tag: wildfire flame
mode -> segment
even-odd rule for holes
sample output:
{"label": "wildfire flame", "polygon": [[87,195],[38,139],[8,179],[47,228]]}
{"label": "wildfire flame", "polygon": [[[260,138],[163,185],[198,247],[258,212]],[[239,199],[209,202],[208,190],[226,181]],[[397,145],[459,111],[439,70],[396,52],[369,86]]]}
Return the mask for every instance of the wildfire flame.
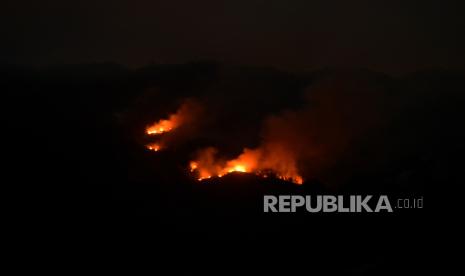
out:
{"label": "wildfire flame", "polygon": [[190,122],[196,118],[201,111],[200,105],[196,102],[192,100],[186,100],[178,109],[175,113],[171,114],[168,118],[164,118],[146,127],[146,133],[149,135],[159,135],[173,130],[184,124],[184,125]]}
{"label": "wildfire flame", "polygon": [[[146,128],[146,133],[149,135],[156,135],[171,131],[172,130],[178,126],[180,121],[179,116],[178,114],[174,114],[169,117],[169,119],[163,119],[151,125]],[[145,147],[151,151],[158,152],[161,148],[160,144],[158,143],[151,143],[147,145]]]}
{"label": "wildfire flame", "polygon": [[172,130],[177,127],[176,119],[176,115],[172,115],[169,120],[164,119],[157,122],[151,125],[146,128],[146,133],[149,135],[155,135],[160,134],[171,131]]}
{"label": "wildfire flame", "polygon": [[[186,103],[180,107],[176,113],[172,114],[166,119],[162,119],[146,127],[145,132],[149,135],[159,135],[164,133],[169,132],[180,126],[181,124],[185,122],[186,114],[189,107]],[[146,148],[150,150],[155,152],[160,151],[161,147],[160,143],[151,143],[147,145],[146,144]]]}
{"label": "wildfire flame", "polygon": [[199,154],[199,159],[190,163],[190,171],[197,173],[197,179],[200,181],[214,177],[222,177],[227,174],[235,172],[244,173],[254,173],[259,176],[266,178],[271,174],[280,179],[299,184],[303,184],[303,178],[298,173],[295,164],[291,161],[285,159],[269,160],[263,160],[264,154],[262,150],[253,150],[245,149],[243,153],[238,158],[225,162],[221,162],[215,158],[216,150],[212,148],[208,148]]}
{"label": "wildfire flame", "polygon": [[146,146],[149,150],[157,152],[158,151],[162,148],[161,147],[159,144],[155,143],[150,143],[152,144],[149,144]]}
{"label": "wildfire flame", "polygon": [[[197,160],[190,162],[190,172],[196,174],[199,181],[215,177],[222,177],[227,174],[234,173],[252,173],[265,178],[271,176],[298,184],[303,184],[303,179],[298,172],[294,153],[288,148],[278,143],[267,143],[256,149],[244,149],[243,153],[236,158],[228,161],[223,160],[219,160],[215,157],[216,153],[216,149],[212,148],[207,148],[200,152]],[[176,113],[172,114],[166,119],[162,119],[150,125],[145,130],[148,135],[159,135],[173,130],[183,125],[189,124],[201,110],[195,102],[187,102],[180,107]],[[157,143],[153,143],[146,145],[147,149],[156,152],[161,149],[160,143],[164,143],[159,140]],[[163,136],[159,138],[163,141]]]}

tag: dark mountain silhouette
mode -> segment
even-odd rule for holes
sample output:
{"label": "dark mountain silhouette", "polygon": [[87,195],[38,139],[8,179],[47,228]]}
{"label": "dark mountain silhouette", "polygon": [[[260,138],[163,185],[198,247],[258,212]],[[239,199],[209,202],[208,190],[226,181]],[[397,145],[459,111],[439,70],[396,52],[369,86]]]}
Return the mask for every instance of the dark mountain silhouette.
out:
{"label": "dark mountain silhouette", "polygon": [[[191,246],[187,253],[195,254],[197,246],[209,251],[210,258],[247,246],[243,256],[253,258],[253,254],[269,254],[269,267],[257,261],[254,265],[259,271],[273,273],[305,267],[358,273],[387,271],[383,267],[402,263],[414,268],[418,263],[404,251],[395,256],[382,249],[405,244],[416,246],[415,231],[424,231],[426,218],[439,214],[442,204],[440,195],[456,191],[463,182],[465,77],[461,74],[443,71],[420,72],[398,78],[365,70],[348,71],[328,70],[299,75],[270,69],[229,66],[211,61],[185,64],[157,65],[131,70],[116,64],[72,65],[35,69],[6,65],[1,67],[3,156],[7,163],[5,183],[20,193],[14,207],[24,213],[60,217],[65,219],[105,217],[124,224],[135,217],[144,217],[144,232],[153,231],[152,239],[163,248]],[[269,115],[304,114],[317,122],[311,130],[321,134],[321,162],[311,166],[302,186],[276,179],[238,173],[199,182],[188,172],[188,164],[196,149],[209,145],[220,147],[227,156],[235,156],[245,147],[256,147],[266,138],[261,130]],[[384,216],[361,214],[263,214],[262,201],[265,194],[385,194],[393,196],[424,196],[427,200],[428,210],[398,212]],[[145,149],[144,127],[149,123],[175,111],[185,98],[195,99],[205,108],[207,116],[198,124],[193,124],[188,136],[174,139],[171,147],[156,154]],[[333,141],[330,135],[338,125],[348,129]],[[311,105],[317,101],[325,112],[315,112]],[[350,143],[339,143],[345,135],[350,135]],[[354,256],[352,248],[367,248]],[[309,129],[301,129],[303,136]],[[333,118],[327,114],[339,114]]]}

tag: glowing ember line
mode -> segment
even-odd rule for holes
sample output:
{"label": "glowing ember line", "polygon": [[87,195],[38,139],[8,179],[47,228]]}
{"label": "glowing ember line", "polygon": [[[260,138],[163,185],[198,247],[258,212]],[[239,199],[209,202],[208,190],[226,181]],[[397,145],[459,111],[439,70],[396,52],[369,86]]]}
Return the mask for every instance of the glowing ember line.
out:
{"label": "glowing ember line", "polygon": [[[225,175],[232,173],[249,173],[246,171],[241,169],[239,170],[230,170],[227,172],[223,174],[211,175],[207,175],[201,176],[197,178],[198,181],[202,181],[207,179],[211,179],[212,177],[216,177],[221,178]],[[275,175],[276,178],[286,181],[292,182],[299,185],[303,184],[303,178],[299,176],[290,177],[286,177],[278,175]],[[264,174],[256,172],[255,175],[259,176],[263,178],[268,178],[269,176],[268,174]],[[191,172],[193,172],[197,170],[198,169],[191,169]]]}

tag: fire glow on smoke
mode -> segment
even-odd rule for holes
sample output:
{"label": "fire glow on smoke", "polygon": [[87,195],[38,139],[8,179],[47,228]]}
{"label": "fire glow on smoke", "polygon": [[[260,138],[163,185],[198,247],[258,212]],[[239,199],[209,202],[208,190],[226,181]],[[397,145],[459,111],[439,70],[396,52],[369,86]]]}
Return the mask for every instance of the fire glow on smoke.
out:
{"label": "fire glow on smoke", "polygon": [[146,132],[149,135],[156,135],[171,131],[172,130],[178,126],[178,122],[179,122],[178,116],[175,114],[168,119],[161,120],[147,127]]}
{"label": "fire glow on smoke", "polygon": [[223,161],[216,158],[216,150],[213,148],[208,148],[199,152],[197,159],[190,163],[190,171],[197,173],[198,181],[215,177],[220,177],[220,178],[229,173],[235,172],[246,173],[252,173],[265,178],[271,176],[284,180],[293,182],[297,184],[303,184],[303,179],[297,171],[295,162],[286,158],[284,155],[281,160],[278,148],[276,156],[272,156],[262,149],[244,149],[243,153],[236,158],[228,161]]}
{"label": "fire glow on smoke", "polygon": [[[165,133],[169,132],[176,128],[180,125],[182,121],[181,119],[182,117],[181,110],[176,113],[171,115],[170,115],[168,119],[163,119],[156,122],[146,127],[146,134],[152,136],[158,136]],[[148,149],[156,152],[162,149],[160,143],[154,142],[153,143],[147,144],[146,147]]]}
{"label": "fire glow on smoke", "polygon": [[[199,151],[195,160],[190,162],[190,172],[196,175],[197,180],[200,181],[214,177],[222,177],[227,174],[235,172],[244,173],[252,173],[262,177],[273,177],[299,184],[303,184],[303,178],[298,172],[297,163],[293,155],[285,148],[277,144],[267,144],[255,149],[249,149],[245,148],[242,153],[236,158],[229,160],[225,160],[221,158],[217,158],[217,150],[214,148],[207,148]],[[147,135],[160,135],[174,130],[187,120],[183,119],[186,112],[182,107],[178,111],[167,119],[160,120],[150,125],[146,129]],[[145,146],[150,150],[156,152],[161,149],[160,143],[152,143]]]}

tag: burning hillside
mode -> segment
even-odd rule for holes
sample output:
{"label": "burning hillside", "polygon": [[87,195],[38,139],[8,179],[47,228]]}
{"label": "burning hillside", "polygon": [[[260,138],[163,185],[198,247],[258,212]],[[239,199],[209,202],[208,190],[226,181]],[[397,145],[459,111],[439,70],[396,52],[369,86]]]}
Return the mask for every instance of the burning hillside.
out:
{"label": "burning hillside", "polygon": [[[340,161],[368,145],[363,143],[365,132],[380,126],[385,119],[383,114],[390,104],[385,98],[383,90],[362,79],[341,78],[337,83],[330,79],[323,79],[309,87],[296,100],[300,104],[290,109],[256,111],[256,107],[248,109],[243,101],[233,102],[237,98],[251,100],[245,95],[232,94],[227,96],[232,101],[218,100],[212,95],[186,102],[174,113],[148,126],[145,132],[156,141],[148,146],[149,151],[157,151],[187,142],[191,143],[188,151],[193,154],[188,168],[198,181],[216,177],[220,178],[229,173],[249,173],[264,177],[272,177],[302,185],[305,178],[343,176],[337,173],[330,173]],[[261,126],[249,127],[258,121]],[[256,116],[257,112],[262,112],[264,116]],[[246,138],[257,135],[256,140]],[[362,158],[359,162],[370,164]],[[198,136],[203,142],[196,143]],[[265,100],[261,98],[257,102]]]}
{"label": "burning hillside", "polygon": [[146,133],[149,135],[159,135],[164,133],[169,132],[175,129],[186,121],[187,121],[188,117],[185,113],[186,113],[186,105],[184,105],[175,113],[170,115],[168,119],[162,119],[157,121],[150,125],[146,127]]}
{"label": "burning hillside", "polygon": [[271,176],[298,184],[303,184],[303,179],[299,174],[297,169],[295,160],[289,157],[284,150],[277,147],[268,152],[263,149],[244,149],[243,153],[234,159],[225,161],[216,158],[217,149],[209,148],[200,151],[196,160],[190,163],[191,172],[196,172],[199,181],[213,177],[221,177],[226,174],[234,172],[251,173],[264,177]]}
{"label": "burning hillside", "polygon": [[200,112],[200,105],[196,102],[192,100],[185,100],[176,112],[167,116],[165,119],[161,119],[154,122],[146,126],[145,132],[151,141],[150,143],[146,144],[146,148],[150,150],[155,152],[167,147],[171,143],[173,143],[173,137],[177,137],[173,135],[176,131],[181,132],[180,129],[184,131],[189,128],[198,116]]}
{"label": "burning hillside", "polygon": [[[275,178],[299,184],[315,178],[332,187],[343,185],[359,174],[375,172],[387,164],[395,156],[401,158],[421,152],[421,147],[411,148],[411,144],[421,140],[419,133],[428,133],[433,129],[419,124],[413,134],[411,124],[406,125],[400,114],[404,112],[415,114],[418,103],[417,96],[406,93],[392,93],[394,80],[381,76],[354,72],[350,74],[336,74],[322,75],[300,91],[293,90],[294,99],[286,103],[281,100],[289,94],[267,93],[262,91],[273,91],[273,87],[252,86],[249,80],[242,86],[237,85],[241,80],[234,79],[224,84],[220,83],[201,94],[183,101],[181,97],[172,101],[180,103],[178,109],[171,113],[157,113],[158,118],[137,131],[146,132],[141,142],[153,153],[164,151],[171,156],[176,156],[176,167],[183,167],[198,181],[211,178],[221,178],[230,173],[257,175],[261,177]],[[148,111],[156,106],[153,101],[145,101]],[[423,139],[427,135],[421,135],[425,145],[428,141]],[[147,111],[147,118],[154,117]],[[262,93],[253,93],[256,89]]]}
{"label": "burning hillside", "polygon": [[170,131],[177,126],[177,122],[176,115],[173,115],[170,119],[166,120],[161,120],[158,122],[148,127],[146,131],[148,135],[152,135],[161,134],[165,132],[169,132]]}
{"label": "burning hillside", "polygon": [[[255,174],[262,177],[273,177],[298,184],[303,184],[303,179],[297,168],[297,163],[293,154],[279,144],[275,144],[253,149],[244,148],[242,153],[236,158],[228,160],[224,158],[218,158],[216,149],[212,147],[205,148],[198,151],[196,158],[190,162],[190,170],[196,177],[198,181],[214,177],[221,177],[227,174],[235,172]],[[191,121],[193,117],[189,115],[189,109],[183,106],[176,113],[169,116],[169,119],[162,119],[151,125],[146,128],[146,134],[159,137],[159,140],[163,139],[165,133],[176,134],[176,129],[184,124],[189,122],[188,117]],[[162,149],[160,141],[146,145],[147,149],[156,152]]]}

